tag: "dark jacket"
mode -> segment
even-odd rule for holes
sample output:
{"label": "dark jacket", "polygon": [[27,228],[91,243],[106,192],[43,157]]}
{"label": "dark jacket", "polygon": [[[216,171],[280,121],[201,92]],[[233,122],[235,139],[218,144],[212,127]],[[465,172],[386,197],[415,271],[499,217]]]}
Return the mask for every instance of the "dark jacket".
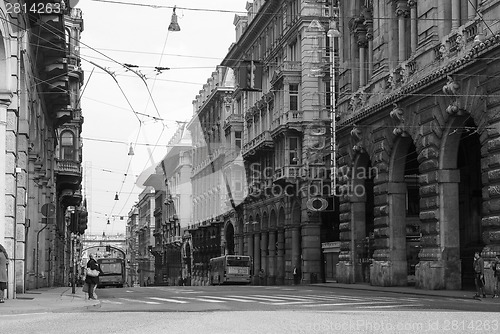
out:
{"label": "dark jacket", "polygon": [[473,266],[474,270],[476,274],[484,274],[484,260],[480,257],[476,259],[474,259]]}
{"label": "dark jacket", "polygon": [[494,272],[494,277],[500,277],[500,261],[494,261],[491,266],[491,267]]}
{"label": "dark jacket", "polygon": [[[97,262],[93,259],[90,259],[87,263],[87,268],[89,268],[93,270],[97,270],[100,272],[100,276],[103,273],[100,267]],[[95,277],[92,277],[87,275],[85,279],[85,282],[89,284],[98,284],[99,282],[99,276]]]}

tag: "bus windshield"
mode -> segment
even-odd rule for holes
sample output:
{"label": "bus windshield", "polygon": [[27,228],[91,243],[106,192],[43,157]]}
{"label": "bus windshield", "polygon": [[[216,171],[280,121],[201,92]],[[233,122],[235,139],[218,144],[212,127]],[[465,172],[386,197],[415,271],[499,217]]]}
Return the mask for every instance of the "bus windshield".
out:
{"label": "bus windshield", "polygon": [[247,259],[232,259],[228,258],[227,261],[227,266],[245,267],[247,267],[250,265],[250,261]]}
{"label": "bus windshield", "polygon": [[112,274],[121,275],[122,271],[122,267],[120,262],[116,262],[114,263],[101,263],[100,266],[104,274]]}

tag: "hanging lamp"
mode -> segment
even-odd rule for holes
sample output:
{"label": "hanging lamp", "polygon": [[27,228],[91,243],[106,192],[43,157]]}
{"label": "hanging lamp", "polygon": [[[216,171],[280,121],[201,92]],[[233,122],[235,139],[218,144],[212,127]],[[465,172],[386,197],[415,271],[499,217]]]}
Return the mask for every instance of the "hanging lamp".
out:
{"label": "hanging lamp", "polygon": [[176,6],[174,6],[173,10],[172,19],[171,17],[171,22],[168,28],[168,31],[180,31],[180,27],[177,21],[177,16],[175,12],[176,10]]}

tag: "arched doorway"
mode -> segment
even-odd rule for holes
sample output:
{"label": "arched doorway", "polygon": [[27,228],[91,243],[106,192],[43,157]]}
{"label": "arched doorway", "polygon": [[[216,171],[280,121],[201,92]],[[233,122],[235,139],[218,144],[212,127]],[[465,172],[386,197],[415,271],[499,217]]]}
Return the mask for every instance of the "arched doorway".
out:
{"label": "arched doorway", "polygon": [[[447,132],[443,136],[442,156],[440,162],[441,172],[449,174],[446,183],[441,183],[441,201],[443,208],[441,224],[442,246],[445,252],[447,262],[446,267],[445,281],[446,288],[462,288],[467,289],[474,286],[474,280],[472,266],[474,251],[482,251],[483,247],[481,217],[482,219],[482,193],[481,164],[481,147],[480,138],[475,124],[471,118],[458,117],[453,119]],[[450,280],[455,285],[449,285]]]}
{"label": "arched doorway", "polygon": [[352,241],[354,272],[354,282],[370,283],[370,266],[373,258],[374,248],[374,179],[376,175],[376,170],[372,167],[368,154],[365,152],[360,154],[356,160],[352,173],[353,184],[351,194],[351,220],[353,228],[352,235]]}
{"label": "arched doorway", "polygon": [[391,270],[389,274],[382,277],[375,272],[373,276],[382,279],[376,284],[381,286],[408,285],[415,285],[415,269],[419,261],[418,256],[420,249],[420,235],[421,225],[420,220],[419,167],[418,156],[415,145],[410,137],[400,137],[395,143],[390,162],[388,191],[389,217],[390,230],[389,237],[389,249],[383,249],[378,252],[390,252]]}

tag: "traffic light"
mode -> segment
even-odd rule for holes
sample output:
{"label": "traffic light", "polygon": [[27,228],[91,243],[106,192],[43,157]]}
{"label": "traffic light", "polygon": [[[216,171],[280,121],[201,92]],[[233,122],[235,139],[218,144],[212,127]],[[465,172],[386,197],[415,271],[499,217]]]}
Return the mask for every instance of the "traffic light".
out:
{"label": "traffic light", "polygon": [[256,61],[250,60],[252,61],[243,61],[240,66],[239,71],[239,85],[240,89],[244,90],[255,91],[262,91],[262,63]]}
{"label": "traffic light", "polygon": [[72,212],[70,216],[70,221],[69,228],[70,232],[75,233],[77,233],[78,228],[77,213],[78,212]]}
{"label": "traffic light", "polygon": [[84,234],[88,226],[88,212],[86,211],[78,211],[78,234],[82,235],[83,234]]}

